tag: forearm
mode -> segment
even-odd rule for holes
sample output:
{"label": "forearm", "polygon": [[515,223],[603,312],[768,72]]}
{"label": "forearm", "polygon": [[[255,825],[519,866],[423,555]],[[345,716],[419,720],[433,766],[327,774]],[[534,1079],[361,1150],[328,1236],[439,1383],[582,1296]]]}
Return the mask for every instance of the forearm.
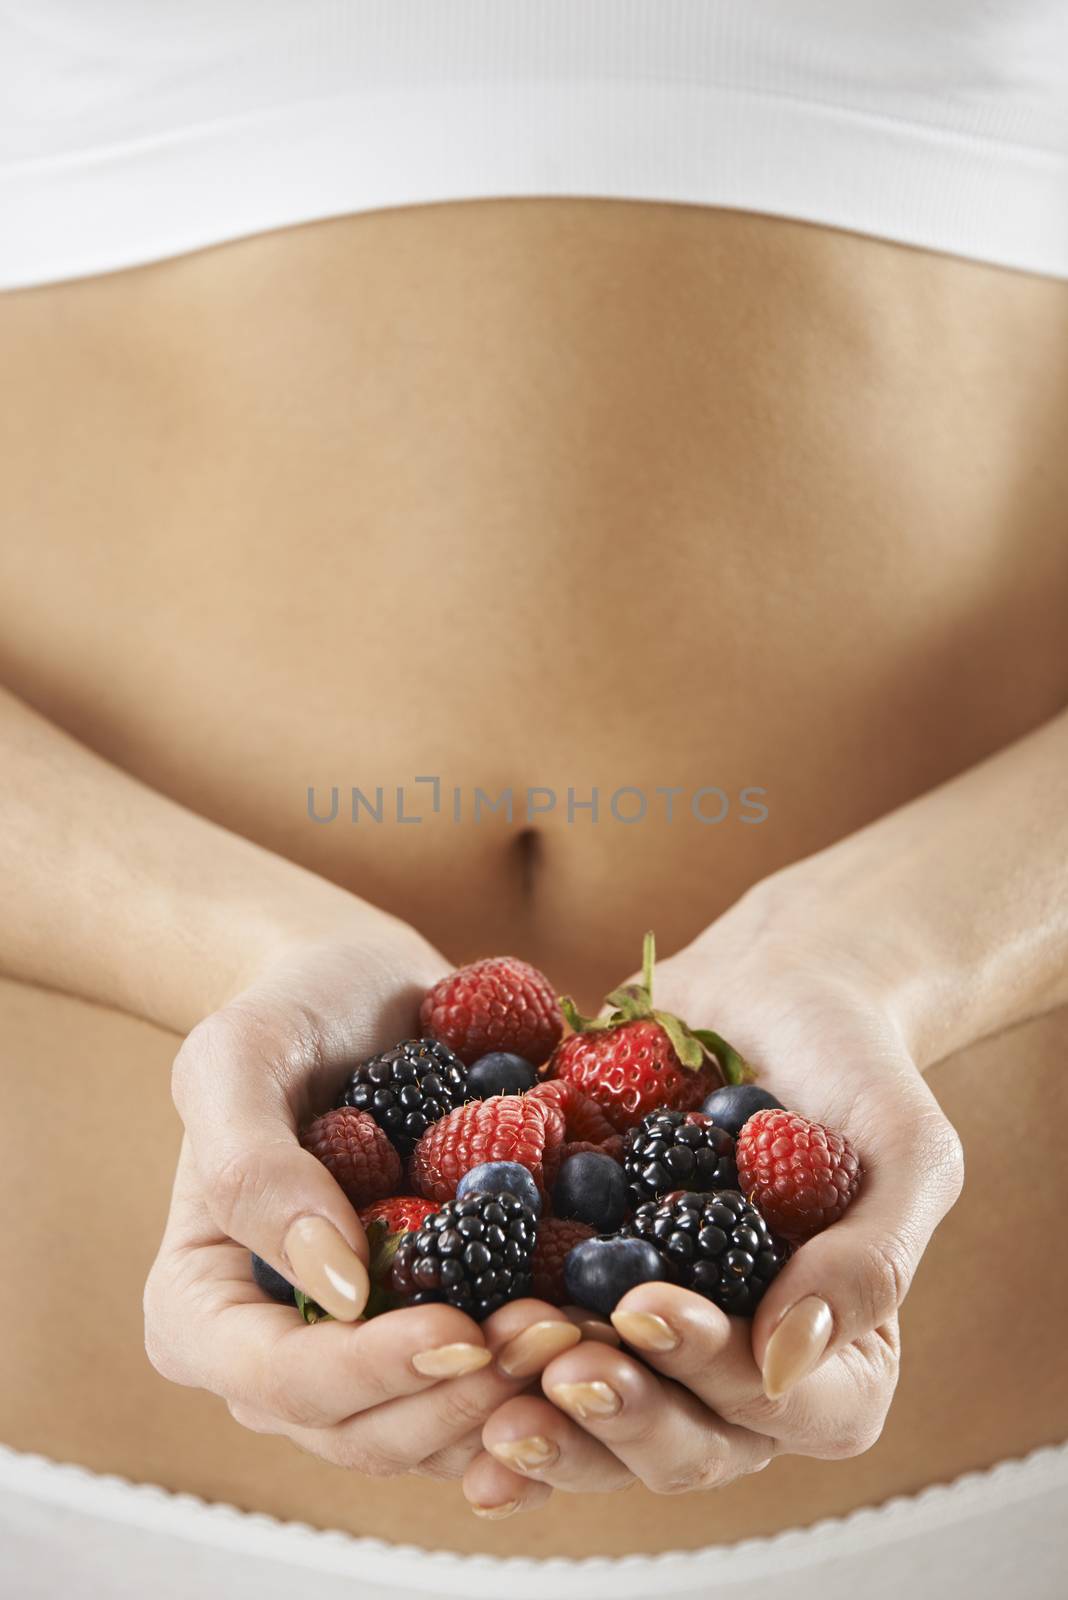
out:
{"label": "forearm", "polygon": [[778,875],[775,889],[804,914],[806,906],[820,930],[830,925],[886,983],[914,1056],[923,1068],[975,1041],[1068,1002],[1068,714],[1064,714],[983,763],[831,847]]}
{"label": "forearm", "polygon": [[0,801],[0,875],[5,909],[0,927],[0,969],[7,975],[107,1004],[183,1032],[242,987],[249,973],[283,943],[389,919],[336,886],[192,813],[107,763],[10,696],[0,690],[0,746],[4,753],[5,776]]}

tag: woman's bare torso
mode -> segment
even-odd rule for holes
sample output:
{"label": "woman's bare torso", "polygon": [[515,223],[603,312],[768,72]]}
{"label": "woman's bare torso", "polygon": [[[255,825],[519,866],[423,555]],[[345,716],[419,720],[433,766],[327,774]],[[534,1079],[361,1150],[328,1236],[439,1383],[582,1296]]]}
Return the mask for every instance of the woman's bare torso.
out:
{"label": "woman's bare torso", "polygon": [[[376,213],[265,236],[134,272],[0,298],[0,522],[8,531],[0,577],[0,669],[10,688],[146,782],[406,916],[457,961],[508,948],[537,962],[587,1004],[633,967],[642,929],[653,924],[665,952],[694,936],[750,883],[970,765],[1056,712],[1068,686],[1068,461],[1060,437],[1068,407],[1068,285],[794,223],[692,207],[568,200],[483,202]],[[217,1401],[166,1386],[139,1356],[139,1290],[159,1232],[177,1133],[165,1081],[173,1040],[131,1020],[6,985],[0,1003],[8,1045],[0,1172],[23,1224],[7,1247],[23,1313],[3,1328],[2,1440],[309,1521],[406,1538],[407,1512],[394,1484],[353,1484],[279,1442],[241,1434]],[[578,1523],[561,1505],[504,1530],[459,1519],[451,1487],[425,1490],[434,1543],[543,1552],[692,1545],[812,1520],[1068,1435],[1059,1331],[1068,1305],[1053,1285],[1032,1305],[1047,1246],[1020,1244],[1038,1173],[1064,1168],[1043,1108],[1062,1068],[1068,1023],[1056,1016],[936,1069],[931,1081],[965,1140],[971,1185],[933,1245],[906,1310],[903,1385],[882,1442],[849,1468],[799,1461],[700,1501],[596,1500]],[[1010,1252],[994,1268],[984,1189],[994,1180]],[[648,797],[642,824],[615,821],[609,798],[625,785]],[[350,787],[383,792],[383,821],[349,821]],[[702,824],[689,802],[704,787],[728,796],[725,820]],[[514,811],[473,815],[475,790],[513,793]],[[65,1118],[56,1086],[76,1074],[80,1117]],[[745,823],[744,788],[762,788],[767,820]],[[525,817],[527,788],[554,790],[555,808]],[[339,787],[337,820],[310,820],[308,786],[322,815]],[[1022,1316],[1028,1318],[1029,1377],[1017,1357]],[[109,1138],[132,1153],[116,1165],[100,1155]],[[1066,1195],[1041,1192],[1038,1201],[1059,1217]],[[996,1078],[1012,1052],[1012,1093]]]}

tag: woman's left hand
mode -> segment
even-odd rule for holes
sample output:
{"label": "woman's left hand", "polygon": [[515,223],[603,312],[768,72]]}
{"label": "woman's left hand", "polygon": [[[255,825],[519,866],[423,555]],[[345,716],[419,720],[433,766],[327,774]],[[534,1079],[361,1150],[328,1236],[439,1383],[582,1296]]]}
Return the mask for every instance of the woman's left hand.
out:
{"label": "woman's left hand", "polygon": [[860,1191],[845,1217],[798,1249],[769,1289],[752,1322],[729,1316],[695,1293],[659,1282],[642,1285],[623,1296],[611,1319],[627,1351],[587,1340],[549,1363],[541,1377],[542,1395],[527,1393],[503,1403],[483,1429],[484,1451],[467,1468],[464,1493],[479,1506],[541,1503],[546,1485],[574,1491],[605,1491],[638,1479],[656,1493],[675,1493],[723,1486],[785,1452],[829,1459],[857,1456],[877,1441],[897,1383],[899,1355],[897,1312],[932,1232],[958,1196],[964,1175],[960,1144],[910,1057],[885,984],[859,964],[860,941],[820,935],[810,920],[796,938],[759,895],[745,899],[691,946],[656,970],[656,1004],[699,1026],[714,1027],[757,1066],[759,1081],[791,1109],[847,1135],[864,1169]]}

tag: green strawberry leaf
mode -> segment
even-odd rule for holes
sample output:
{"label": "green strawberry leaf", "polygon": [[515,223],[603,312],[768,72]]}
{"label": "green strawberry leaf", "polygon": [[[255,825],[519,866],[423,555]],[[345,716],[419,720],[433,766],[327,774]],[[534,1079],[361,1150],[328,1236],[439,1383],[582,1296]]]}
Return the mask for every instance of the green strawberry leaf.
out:
{"label": "green strawberry leaf", "polygon": [[738,1051],[717,1033],[708,1029],[693,1029],[693,1035],[716,1057],[726,1084],[741,1084],[755,1080],[757,1075],[753,1068]]}
{"label": "green strawberry leaf", "polygon": [[294,1299],[304,1321],[309,1324],[314,1324],[324,1320],[333,1320],[328,1313],[313,1300],[295,1287],[294,1292]]}
{"label": "green strawberry leaf", "polygon": [[653,1011],[652,1016],[668,1035],[675,1053],[683,1066],[691,1070],[697,1070],[705,1063],[706,1055],[704,1048],[685,1024],[672,1014],[660,1011]]}

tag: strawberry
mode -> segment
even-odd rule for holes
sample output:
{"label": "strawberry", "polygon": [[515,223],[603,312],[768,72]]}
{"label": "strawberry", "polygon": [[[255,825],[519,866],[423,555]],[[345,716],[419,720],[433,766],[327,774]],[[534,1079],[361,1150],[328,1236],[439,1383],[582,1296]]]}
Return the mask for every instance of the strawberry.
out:
{"label": "strawberry", "polygon": [[550,1217],[542,1220],[538,1226],[532,1265],[533,1278],[531,1292],[534,1297],[558,1306],[568,1302],[563,1276],[564,1262],[569,1251],[576,1245],[594,1236],[594,1229],[581,1222]]}
{"label": "strawberry", "polygon": [[414,1186],[423,1195],[441,1204],[451,1199],[463,1174],[483,1162],[512,1160],[528,1168],[542,1194],[546,1194],[551,1180],[546,1176],[545,1163],[565,1140],[566,1117],[556,1104],[531,1092],[525,1095],[497,1096],[458,1107],[427,1129],[413,1151],[409,1172]]}
{"label": "strawberry", "polygon": [[439,981],[426,995],[420,1009],[421,1030],[447,1046],[468,1066],[490,1052],[512,1052],[536,1066],[547,1060],[564,1031],[554,992],[547,978],[534,967],[514,957],[488,958],[460,968]]}
{"label": "strawberry", "polygon": [[795,1243],[810,1237],[838,1219],[848,1207],[859,1188],[861,1169],[855,1152],[846,1137],[787,1110],[769,1109],[757,1112],[746,1121],[738,1137],[735,1154],[741,1187],[775,1233]]}
{"label": "strawberry", "polygon": [[740,1082],[753,1075],[745,1062],[720,1036],[708,1030],[691,1029],[677,1017],[652,1007],[654,944],[651,932],[644,940],[642,982],[617,989],[607,997],[607,1004],[615,1008],[607,1019],[582,1017],[568,997],[561,998],[561,1008],[574,1032],[556,1048],[548,1067],[551,1080],[566,1080],[596,1102],[614,1129],[621,1133],[636,1125],[653,1109],[695,1110],[720,1081]]}
{"label": "strawberry", "polygon": [[354,1108],[345,1107],[328,1112],[311,1123],[301,1135],[301,1145],[326,1166],[353,1206],[358,1209],[388,1195],[398,1187],[402,1176],[401,1160],[395,1148],[371,1116]]}
{"label": "strawberry", "polygon": [[416,1196],[396,1195],[378,1201],[360,1210],[360,1219],[365,1229],[370,1229],[376,1220],[383,1221],[389,1234],[417,1231],[437,1208],[434,1202]]}

